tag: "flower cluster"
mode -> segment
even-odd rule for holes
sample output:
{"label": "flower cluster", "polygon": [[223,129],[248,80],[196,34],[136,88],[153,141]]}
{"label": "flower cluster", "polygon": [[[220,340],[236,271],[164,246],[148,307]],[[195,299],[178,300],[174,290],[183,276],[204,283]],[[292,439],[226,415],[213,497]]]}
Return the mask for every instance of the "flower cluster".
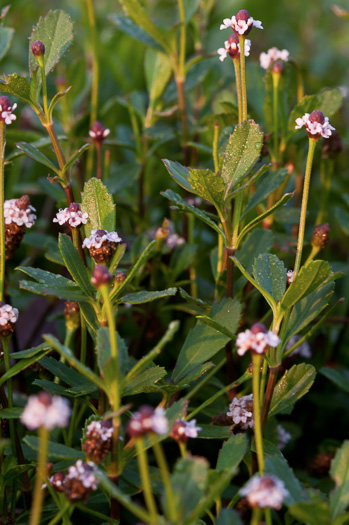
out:
{"label": "flower cluster", "polygon": [[88,249],[91,256],[95,261],[95,262],[99,264],[103,263],[107,264],[110,260],[116,251],[118,242],[119,243],[123,241],[116,232],[109,232],[102,230],[92,230],[90,236],[83,241],[82,247]]}
{"label": "flower cluster", "polygon": [[10,125],[12,122],[16,120],[16,116],[12,112],[16,109],[17,105],[16,103],[12,105],[10,99],[6,96],[1,96],[0,99],[0,121],[5,122],[6,125]]}
{"label": "flower cluster", "polygon": [[6,337],[11,334],[14,330],[14,326],[18,319],[18,309],[12,307],[11,305],[0,302],[0,337]]}
{"label": "flower cluster", "polygon": [[184,420],[178,420],[173,424],[172,431],[170,435],[174,439],[178,442],[186,443],[189,438],[196,438],[198,435],[198,433],[202,428],[196,425],[196,420],[194,419],[188,422]]}
{"label": "flower cluster", "polygon": [[113,427],[109,421],[92,421],[87,427],[86,434],[86,438],[82,446],[82,448],[85,453],[87,458],[95,463],[100,463],[107,455],[109,451],[110,451],[113,433]]}
{"label": "flower cluster", "polygon": [[71,203],[68,208],[60,209],[53,221],[60,225],[67,224],[72,228],[76,228],[82,225],[82,224],[86,224],[89,217],[87,212],[81,212],[79,203]]}
{"label": "flower cluster", "polygon": [[316,110],[311,113],[305,113],[303,117],[296,118],[296,124],[295,129],[300,129],[304,126],[309,137],[314,139],[318,139],[321,135],[324,138],[328,138],[332,135],[332,131],[336,129],[330,125],[328,117],[324,117],[323,112]]}
{"label": "flower cluster", "polygon": [[37,217],[33,212],[37,211],[30,203],[29,197],[25,195],[18,199],[12,199],[4,201],[4,213],[5,225],[15,224],[18,226],[24,226],[30,228],[34,225]]}
{"label": "flower cluster", "polygon": [[68,424],[71,411],[67,400],[59,396],[52,396],[48,392],[42,391],[37,395],[33,395],[28,398],[27,404],[21,416],[21,421],[28,429],[33,430],[43,427],[49,430],[51,430],[56,427],[64,427]]}
{"label": "flower cluster", "polygon": [[239,398],[235,397],[232,401],[229,406],[229,411],[227,412],[227,416],[231,417],[235,425],[239,426],[242,430],[246,430],[254,427],[253,408],[253,393]]}
{"label": "flower cluster", "polygon": [[260,55],[260,66],[266,70],[272,65],[275,61],[280,60],[287,62],[289,57],[289,53],[286,49],[282,50],[277,49],[276,47],[273,47],[269,49],[267,53],[263,52]]}
{"label": "flower cluster", "polygon": [[288,496],[289,494],[285,487],[283,482],[277,478],[271,475],[258,476],[258,475],[250,479],[248,483],[239,491],[240,495],[247,497],[248,502],[251,507],[268,508],[279,510],[282,506],[284,498]]}
{"label": "flower cluster", "polygon": [[68,472],[63,481],[63,489],[65,494],[70,501],[84,501],[89,496],[92,491],[97,490],[98,481],[95,474],[96,472],[96,466],[91,462],[86,463],[81,460],[78,460],[75,465],[69,467]]}
{"label": "flower cluster", "polygon": [[[222,61],[229,55],[233,59],[240,57],[240,46],[238,37],[234,34],[232,34],[227,41],[224,42],[224,48],[220,48],[216,51],[219,55],[219,59]],[[251,40],[246,39],[244,45],[244,54],[246,57],[249,56],[251,47]]]}
{"label": "flower cluster", "polygon": [[141,437],[151,432],[158,434],[166,434],[168,431],[168,421],[165,415],[165,411],[163,408],[159,407],[154,410],[151,406],[145,405],[140,407],[138,411],[134,413],[127,426],[127,431],[130,436],[134,438]]}
{"label": "flower cluster", "polygon": [[240,35],[246,35],[250,32],[253,27],[263,29],[261,21],[255,20],[249,15],[248,11],[244,10],[240,10],[235,17],[233,15],[231,19],[227,18],[223,20],[223,22],[220,27],[220,30],[231,28],[235,31],[234,32]]}
{"label": "flower cluster", "polygon": [[238,348],[237,353],[241,356],[245,354],[249,350],[254,353],[261,354],[265,353],[269,347],[277,347],[280,342],[279,337],[273,332],[267,330],[265,326],[261,323],[255,323],[251,328],[239,333],[236,341],[236,345]]}

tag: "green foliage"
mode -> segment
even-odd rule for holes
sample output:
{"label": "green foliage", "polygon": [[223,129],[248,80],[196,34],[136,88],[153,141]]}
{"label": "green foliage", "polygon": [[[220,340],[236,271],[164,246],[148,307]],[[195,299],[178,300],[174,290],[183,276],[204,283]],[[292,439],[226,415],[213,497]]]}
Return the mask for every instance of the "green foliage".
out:
{"label": "green foliage", "polygon": [[332,520],[338,517],[342,512],[346,510],[349,504],[349,441],[344,441],[341,447],[336,454],[331,465],[330,474],[335,482],[336,486],[330,495],[330,511]]}
{"label": "green foliage", "polygon": [[219,453],[216,468],[219,471],[234,468],[236,469],[243,458],[246,452],[247,448],[247,437],[243,434],[238,434],[230,437],[223,445]]}
{"label": "green foliage", "polygon": [[19,98],[25,102],[29,104],[33,104],[31,97],[31,91],[30,86],[26,78],[20,76],[16,74],[10,74],[6,82],[0,80],[0,91],[7,94],[13,95]]}
{"label": "green foliage", "polygon": [[0,60],[2,60],[7,53],[11,45],[12,40],[13,38],[14,30],[15,29],[4,26],[0,26]]}
{"label": "green foliage", "polygon": [[281,301],[286,289],[286,269],[282,261],[280,261],[276,255],[270,254],[262,254],[254,261],[253,270],[253,274],[256,281],[259,285],[271,295],[276,302]]}
{"label": "green foliage", "polygon": [[85,232],[88,237],[90,235],[92,230],[96,230],[103,229],[107,231],[114,231],[115,229],[116,216],[115,205],[111,196],[102,181],[96,178],[92,178],[85,183],[81,201],[81,210],[89,214],[89,218],[88,222],[85,226]]}

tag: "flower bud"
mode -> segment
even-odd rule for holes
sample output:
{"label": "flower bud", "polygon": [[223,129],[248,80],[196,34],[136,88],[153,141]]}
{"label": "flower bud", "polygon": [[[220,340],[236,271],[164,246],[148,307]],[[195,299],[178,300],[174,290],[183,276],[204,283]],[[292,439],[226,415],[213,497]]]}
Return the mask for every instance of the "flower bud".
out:
{"label": "flower bud", "polygon": [[64,473],[60,472],[58,472],[51,476],[49,480],[51,484],[55,491],[59,492],[63,492],[64,490],[63,488],[63,484],[65,477]]}
{"label": "flower bud", "polygon": [[330,230],[329,224],[325,222],[325,224],[318,225],[314,228],[314,232],[313,234],[311,243],[314,248],[324,249],[328,243],[329,239],[328,234]]}
{"label": "flower bud", "polygon": [[150,406],[144,405],[139,408],[139,409],[128,422],[127,431],[130,437],[135,438],[142,437],[151,432],[159,434],[166,434],[168,431],[168,421],[165,415],[164,409],[159,407],[155,410]]}
{"label": "flower bud", "polygon": [[103,142],[106,137],[110,134],[110,130],[104,127],[99,121],[95,121],[91,128],[89,132],[90,137],[96,142]]}
{"label": "flower bud", "polygon": [[45,48],[44,44],[40,41],[35,41],[32,45],[32,51],[33,55],[37,58],[44,56],[45,52]]}
{"label": "flower bud", "polygon": [[115,283],[119,286],[124,282],[127,276],[126,273],[122,272],[118,272],[115,276]]}
{"label": "flower bud", "polygon": [[96,266],[93,271],[93,275],[91,279],[92,284],[97,288],[99,288],[105,284],[109,284],[111,280],[111,276],[106,266],[102,265],[96,265]]}
{"label": "flower bud", "polygon": [[85,441],[82,445],[82,449],[86,455],[87,459],[97,464],[101,463],[111,449],[113,430],[112,425],[110,421],[92,421],[87,428]]}
{"label": "flower bud", "polygon": [[76,331],[79,328],[80,324],[80,310],[79,305],[77,302],[71,301],[66,301],[64,307],[64,315],[67,329],[72,332]]}

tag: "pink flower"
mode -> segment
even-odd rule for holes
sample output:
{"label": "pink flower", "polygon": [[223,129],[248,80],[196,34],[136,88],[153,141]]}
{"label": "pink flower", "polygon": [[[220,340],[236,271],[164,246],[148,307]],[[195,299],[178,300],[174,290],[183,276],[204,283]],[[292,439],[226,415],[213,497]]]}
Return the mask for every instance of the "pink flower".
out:
{"label": "pink flower", "polygon": [[296,119],[296,124],[295,129],[301,129],[304,125],[309,138],[318,138],[321,136],[325,138],[329,138],[332,134],[332,131],[336,129],[330,125],[328,117],[324,117],[323,112],[316,110],[311,113],[312,114],[307,113],[302,117]]}
{"label": "pink flower", "polygon": [[220,27],[220,30],[226,29],[230,27],[234,30],[234,32],[240,35],[247,35],[251,31],[252,27],[263,29],[261,21],[255,20],[249,15],[248,11],[244,10],[240,10],[237,14],[230,19],[227,18],[223,20],[223,22]]}
{"label": "pink flower", "polygon": [[244,488],[239,491],[240,495],[246,497],[250,506],[253,507],[265,508],[267,507],[272,509],[279,510],[282,506],[283,501],[289,494],[285,487],[283,482],[277,478],[271,475],[260,476],[256,475],[246,484]]}
{"label": "pink flower", "polygon": [[246,331],[239,333],[236,341],[236,345],[238,348],[237,353],[242,356],[249,350],[253,352],[258,354],[262,354],[266,352],[269,346],[273,347],[277,347],[281,341],[277,335],[273,332],[267,330],[265,326],[261,323],[255,323],[251,328],[251,330],[247,329]]}
{"label": "pink flower", "polygon": [[274,61],[281,60],[287,62],[289,56],[289,52],[285,49],[281,51],[275,47],[270,48],[267,53],[263,52],[260,55],[260,66],[266,70],[271,66]]}
{"label": "pink flower", "polygon": [[52,396],[48,392],[42,391],[37,395],[33,395],[28,398],[27,404],[21,416],[21,421],[29,430],[34,430],[44,426],[47,430],[51,430],[56,427],[64,427],[68,424],[71,411],[67,400],[59,396]]}
{"label": "pink flower", "polygon": [[[227,41],[224,42],[225,48],[219,48],[216,52],[220,55],[219,58],[222,62],[228,55],[232,58],[238,58],[240,55],[240,46],[238,37],[234,34],[232,34]],[[246,38],[244,46],[244,54],[246,57],[249,56],[251,47],[251,40],[247,39]]]}

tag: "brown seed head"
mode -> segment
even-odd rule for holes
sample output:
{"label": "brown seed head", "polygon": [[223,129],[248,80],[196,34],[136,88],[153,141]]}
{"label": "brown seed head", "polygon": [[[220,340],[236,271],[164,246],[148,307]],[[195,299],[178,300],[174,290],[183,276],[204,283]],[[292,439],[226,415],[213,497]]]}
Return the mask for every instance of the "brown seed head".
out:
{"label": "brown seed head", "polygon": [[311,242],[313,247],[316,248],[324,249],[328,243],[329,242],[329,238],[328,234],[330,230],[329,223],[324,223],[326,224],[317,225],[314,229],[314,231]]}
{"label": "brown seed head", "polygon": [[63,492],[64,491],[63,486],[63,484],[65,477],[64,473],[60,472],[56,472],[50,479],[50,482],[55,491],[59,492]]}
{"label": "brown seed head", "polygon": [[30,205],[30,199],[28,195],[23,195],[23,196],[18,199],[17,198],[16,204],[17,208],[21,209],[22,210],[26,210]]}

